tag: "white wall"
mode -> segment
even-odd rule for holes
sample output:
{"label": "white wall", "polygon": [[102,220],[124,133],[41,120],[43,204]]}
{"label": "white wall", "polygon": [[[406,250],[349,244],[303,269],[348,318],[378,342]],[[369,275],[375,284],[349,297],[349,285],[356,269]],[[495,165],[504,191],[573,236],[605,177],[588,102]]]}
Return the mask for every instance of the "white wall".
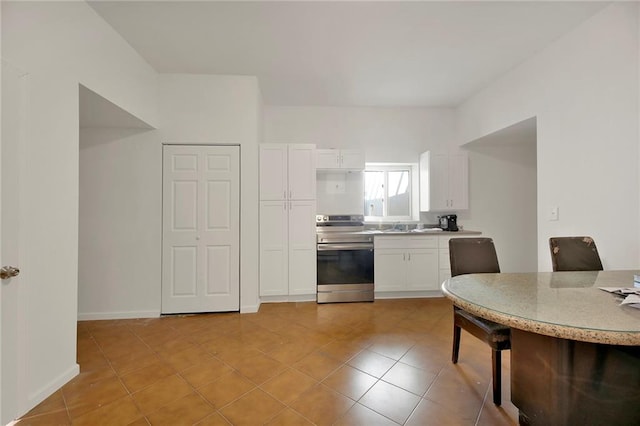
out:
{"label": "white wall", "polygon": [[158,131],[145,131],[141,129],[113,128],[80,128],[79,242],[78,295],[78,319],[87,319],[157,317],[160,313],[161,275],[161,202],[162,151]]}
{"label": "white wall", "polygon": [[77,373],[76,352],[78,248],[79,123],[78,102],[79,82],[150,124],[156,123],[155,72],[135,51],[84,2],[2,2],[2,59],[30,74],[25,151],[28,161],[24,197],[26,213],[22,216],[26,253],[20,264],[22,283],[26,290],[27,305],[24,309],[28,326],[26,363],[29,373],[25,389],[29,409],[45,398]]}
{"label": "white wall", "polygon": [[445,108],[382,108],[348,107],[315,107],[311,106],[293,107],[265,106],[264,115],[264,141],[268,143],[315,143],[318,148],[342,148],[361,149],[365,151],[367,162],[394,162],[417,163],[419,154],[425,150],[446,151],[447,147],[454,139],[453,127],[454,117],[453,110]]}
{"label": "white wall", "polygon": [[[539,270],[551,270],[551,265],[547,238],[558,235],[592,235],[597,242],[605,269],[637,268],[640,264],[638,166],[639,151],[638,70],[638,12],[636,3],[614,3],[592,18],[461,105],[458,111],[458,143],[462,144],[531,117],[537,117],[538,226],[537,241]],[[548,211],[555,206],[559,207],[559,221],[548,221]]]}
{"label": "white wall", "polygon": [[494,240],[502,272],[530,272],[537,271],[537,203],[536,142],[535,119],[533,126],[529,125],[516,131],[507,129],[487,136],[465,146],[469,154],[470,210],[458,213],[458,219],[468,229],[477,229]]}
{"label": "white wall", "polygon": [[[171,144],[240,144],[241,158],[241,255],[240,259],[241,301],[241,312],[256,312],[259,306],[258,271],[258,149],[261,112],[261,98],[256,77],[169,74],[160,76],[160,102],[161,142]],[[162,185],[159,178],[157,185]]]}
{"label": "white wall", "polygon": [[317,171],[316,211],[320,214],[357,214],[364,215],[363,199],[364,187],[364,173],[360,171],[337,172],[329,171]]}

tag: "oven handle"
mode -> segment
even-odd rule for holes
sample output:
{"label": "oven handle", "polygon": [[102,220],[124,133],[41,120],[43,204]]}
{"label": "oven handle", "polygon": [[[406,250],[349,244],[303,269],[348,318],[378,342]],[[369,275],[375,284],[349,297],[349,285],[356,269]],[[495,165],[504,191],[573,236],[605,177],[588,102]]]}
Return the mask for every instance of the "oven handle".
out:
{"label": "oven handle", "polygon": [[373,244],[367,243],[341,243],[337,244],[317,244],[317,251],[326,251],[347,250],[369,250],[373,251],[374,247]]}

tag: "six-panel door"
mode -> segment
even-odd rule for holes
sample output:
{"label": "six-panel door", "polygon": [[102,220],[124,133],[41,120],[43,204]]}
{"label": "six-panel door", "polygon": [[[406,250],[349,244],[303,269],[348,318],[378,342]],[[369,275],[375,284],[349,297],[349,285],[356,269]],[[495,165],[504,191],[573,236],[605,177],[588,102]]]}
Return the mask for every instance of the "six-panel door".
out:
{"label": "six-panel door", "polygon": [[162,313],[212,312],[219,311],[239,311],[239,146],[207,146],[165,145],[163,153],[163,238],[162,281]]}

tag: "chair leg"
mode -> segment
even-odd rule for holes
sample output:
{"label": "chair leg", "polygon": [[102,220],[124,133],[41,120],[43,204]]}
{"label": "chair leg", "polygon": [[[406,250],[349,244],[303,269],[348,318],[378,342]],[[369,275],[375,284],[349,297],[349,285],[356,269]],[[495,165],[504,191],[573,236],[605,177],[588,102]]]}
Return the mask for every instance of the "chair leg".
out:
{"label": "chair leg", "polygon": [[460,341],[461,332],[461,328],[458,326],[454,325],[453,334],[453,340],[452,357],[452,361],[455,365],[456,364],[458,360]]}
{"label": "chair leg", "polygon": [[492,356],[493,390],[493,401],[495,405],[500,406],[501,404],[501,351],[492,350]]}

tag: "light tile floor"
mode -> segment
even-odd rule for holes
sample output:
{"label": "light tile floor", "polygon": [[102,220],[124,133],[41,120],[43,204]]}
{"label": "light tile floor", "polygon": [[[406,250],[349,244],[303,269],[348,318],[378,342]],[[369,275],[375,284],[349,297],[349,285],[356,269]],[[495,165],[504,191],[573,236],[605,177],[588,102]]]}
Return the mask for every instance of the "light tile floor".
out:
{"label": "light tile floor", "polygon": [[503,358],[503,406],[497,407],[492,403],[490,348],[463,331],[459,364],[451,364],[452,307],[448,300],[436,299],[379,300],[373,303],[330,304],[302,303],[263,304],[257,314],[228,313],[162,317],[157,319],[86,321],[78,322],[78,361],[82,373],[22,418],[18,425],[262,425],[517,425],[517,410],[510,402],[508,352]]}

